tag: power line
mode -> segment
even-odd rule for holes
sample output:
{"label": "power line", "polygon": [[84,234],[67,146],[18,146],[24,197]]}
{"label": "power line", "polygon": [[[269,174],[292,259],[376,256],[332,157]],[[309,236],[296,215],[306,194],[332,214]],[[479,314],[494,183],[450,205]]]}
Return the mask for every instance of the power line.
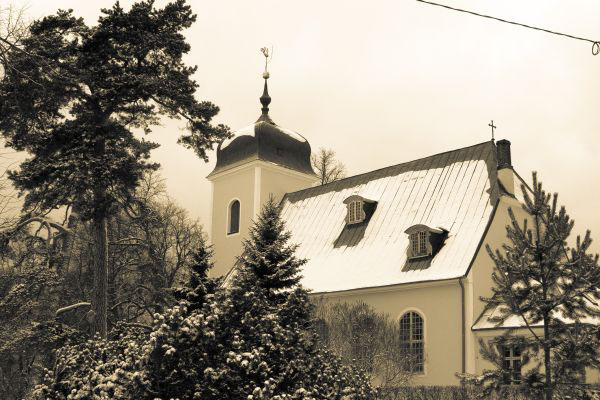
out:
{"label": "power line", "polygon": [[442,4],[435,3],[430,1],[422,0],[415,0],[418,2],[424,3],[448,9],[455,11],[466,13],[473,15],[498,21],[531,29],[541,31],[552,34],[592,43],[592,54],[596,55],[600,53],[600,42],[598,41],[558,32],[521,23],[515,22],[492,16],[486,15],[471,11],[457,8]]}

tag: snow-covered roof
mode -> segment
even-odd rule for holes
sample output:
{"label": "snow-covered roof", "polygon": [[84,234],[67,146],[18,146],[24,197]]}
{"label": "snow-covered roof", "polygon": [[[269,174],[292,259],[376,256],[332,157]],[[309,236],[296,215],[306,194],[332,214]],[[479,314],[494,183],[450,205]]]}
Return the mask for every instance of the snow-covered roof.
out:
{"label": "snow-covered roof", "polygon": [[[236,131],[232,137],[223,141],[220,145],[220,149],[223,150],[227,148],[237,137],[246,135],[249,136],[255,136],[257,122],[240,129]],[[284,133],[294,139],[300,142],[307,142],[306,138],[296,132],[289,129],[277,126],[278,130]]]}
{"label": "snow-covered roof", "polygon": [[217,149],[217,160],[214,170],[210,173],[209,177],[253,160],[260,160],[268,162],[309,175],[315,175],[310,162],[311,150],[310,144],[304,137],[294,131],[278,126],[269,118],[259,120],[253,124],[238,131],[230,138],[220,143]]}
{"label": "snow-covered roof", "polygon": [[[299,245],[296,256],[309,260],[303,269],[303,285],[317,293],[457,278],[463,276],[467,271],[490,219],[498,196],[496,149],[491,141],[480,144],[381,169],[285,195],[282,201],[282,217],[292,235],[291,241]],[[430,260],[407,262],[408,235],[404,231],[415,224],[423,224],[433,228],[442,228],[448,232],[448,236],[438,253]],[[366,223],[346,226],[345,220],[347,209],[343,200],[354,193],[376,201],[375,210]]]}
{"label": "snow-covered roof", "polygon": [[[471,329],[474,330],[505,329],[526,328],[526,325],[522,317],[517,315],[509,315],[502,323],[498,324],[494,319],[501,316],[503,307],[502,305],[485,310],[473,325]],[[600,318],[589,315],[580,319],[578,322],[586,324],[600,325]],[[555,313],[555,317],[566,324],[571,324],[576,323],[574,319],[564,317],[561,312]],[[528,319],[530,327],[539,327],[543,326],[543,321],[539,321],[536,323],[532,323],[528,316]],[[599,307],[593,307],[597,309]]]}

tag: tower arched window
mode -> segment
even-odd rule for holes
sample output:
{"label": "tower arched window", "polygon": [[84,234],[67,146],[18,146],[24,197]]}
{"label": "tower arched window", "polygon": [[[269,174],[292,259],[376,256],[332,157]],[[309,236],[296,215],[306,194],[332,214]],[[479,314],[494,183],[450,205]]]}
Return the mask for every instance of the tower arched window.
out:
{"label": "tower arched window", "polygon": [[239,233],[240,225],[240,200],[234,200],[229,204],[228,215],[227,234],[232,234]]}
{"label": "tower arched window", "polygon": [[400,326],[401,344],[402,351],[406,356],[407,363],[404,367],[405,371],[416,373],[424,373],[424,322],[422,317],[415,311],[409,311],[402,315],[399,322]]}

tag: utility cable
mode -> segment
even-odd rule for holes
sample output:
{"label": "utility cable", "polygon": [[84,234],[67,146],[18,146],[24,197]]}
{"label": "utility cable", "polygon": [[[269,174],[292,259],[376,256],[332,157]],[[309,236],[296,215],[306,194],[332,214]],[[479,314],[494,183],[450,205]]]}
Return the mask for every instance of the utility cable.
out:
{"label": "utility cable", "polygon": [[593,40],[572,35],[558,32],[525,24],[507,20],[500,18],[471,11],[457,8],[446,5],[424,0],[415,0],[418,2],[424,3],[448,9],[469,14],[502,22],[527,28],[544,32],[556,35],[570,38],[578,40],[585,41],[592,43],[592,53],[594,56],[600,54],[600,42]]}

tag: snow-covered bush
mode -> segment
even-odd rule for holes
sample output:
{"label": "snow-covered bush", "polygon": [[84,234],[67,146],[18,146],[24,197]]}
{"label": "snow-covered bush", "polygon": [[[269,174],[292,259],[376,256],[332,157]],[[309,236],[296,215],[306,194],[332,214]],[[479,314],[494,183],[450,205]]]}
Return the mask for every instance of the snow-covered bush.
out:
{"label": "snow-covered bush", "polygon": [[53,353],[56,348],[62,346],[68,339],[78,335],[78,331],[71,326],[55,321],[55,310],[62,301],[69,301],[70,295],[65,279],[48,266],[53,254],[47,250],[46,242],[24,230],[12,236],[10,243],[5,243],[6,247],[0,250],[0,399],[22,399],[43,376],[44,370],[54,363]]}
{"label": "snow-covered bush", "polygon": [[148,335],[143,328],[132,328],[119,324],[111,333],[112,338],[104,340],[99,337],[67,345],[58,350],[56,356],[56,363],[53,371],[47,371],[43,382],[34,389],[34,397],[41,399],[136,399],[136,388],[144,386],[142,379],[140,360],[141,356],[142,344],[147,342]]}
{"label": "snow-covered bush", "polygon": [[289,238],[280,219],[278,210],[273,201],[269,201],[252,229],[233,282],[228,289],[207,296],[204,305],[190,313],[185,306],[176,307],[156,318],[150,340],[144,350],[145,380],[149,383],[146,394],[147,398],[214,399],[370,399],[376,396],[365,373],[352,366],[345,365],[335,356],[321,348],[312,327],[311,315],[312,307],[308,299],[308,293],[298,285],[299,269],[304,261],[294,258],[295,247],[287,243]]}
{"label": "snow-covered bush", "polygon": [[[282,324],[282,317],[290,302],[277,311],[271,307],[260,292],[243,292],[237,288],[232,290],[237,293],[217,296],[202,309],[184,318],[185,310],[176,307],[155,323],[159,327],[153,332],[146,353],[147,382],[151,383],[147,393],[148,397],[192,399],[192,398],[213,399],[233,398],[238,399],[342,399],[370,399],[374,393],[365,374],[350,366],[343,365],[338,358],[320,348],[313,333],[302,328],[296,323]],[[294,297],[302,294],[289,294]]]}

